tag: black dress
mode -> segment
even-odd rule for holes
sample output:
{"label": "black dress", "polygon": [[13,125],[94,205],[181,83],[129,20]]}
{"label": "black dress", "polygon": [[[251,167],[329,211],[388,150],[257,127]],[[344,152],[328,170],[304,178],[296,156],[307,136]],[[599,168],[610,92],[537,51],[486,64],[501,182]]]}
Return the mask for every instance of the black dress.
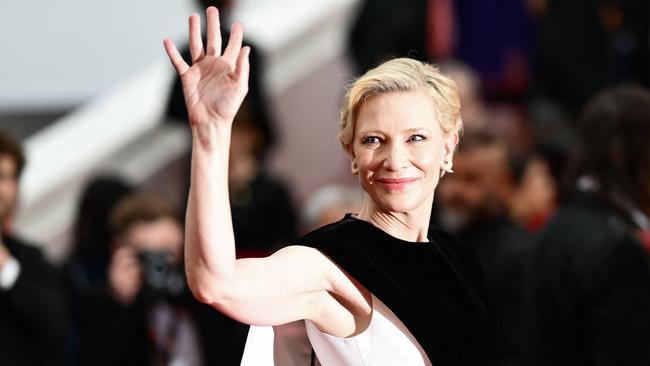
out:
{"label": "black dress", "polygon": [[294,244],[313,247],[321,251],[362,284],[392,310],[415,337],[433,364],[442,366],[475,365],[491,365],[496,363],[501,344],[501,330],[493,311],[486,301],[486,293],[481,268],[472,250],[458,246],[449,235],[433,228],[429,233],[429,243],[414,243],[395,238],[368,222],[357,219],[348,214],[340,221],[309,233]]}

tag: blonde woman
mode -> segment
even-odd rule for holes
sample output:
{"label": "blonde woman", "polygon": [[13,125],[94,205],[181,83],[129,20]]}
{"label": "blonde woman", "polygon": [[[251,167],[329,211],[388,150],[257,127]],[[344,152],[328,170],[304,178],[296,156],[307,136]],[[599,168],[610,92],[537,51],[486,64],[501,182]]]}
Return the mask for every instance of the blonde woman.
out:
{"label": "blonde woman", "polygon": [[277,326],[297,321],[304,325],[316,359],[323,365],[485,365],[493,363],[497,349],[497,328],[491,312],[485,304],[480,268],[470,252],[454,246],[447,235],[428,229],[436,185],[443,174],[452,172],[452,159],[461,126],[459,101],[454,83],[431,66],[408,59],[392,60],[365,74],[350,87],[343,106],[340,140],[351,161],[351,168],[366,193],[360,211],[313,232],[266,258],[237,260],[228,199],[228,156],[232,121],[247,91],[249,48],[241,46],[243,31],[241,24],[233,24],[230,40],[222,55],[218,10],[212,7],[207,9],[207,44],[203,47],[198,14],[190,16],[190,44],[192,67],[184,61],[170,40],[165,40],[165,48],[182,81],[193,138],[191,185],[186,219],[185,260],[189,285],[197,298],[240,322],[256,325]]}

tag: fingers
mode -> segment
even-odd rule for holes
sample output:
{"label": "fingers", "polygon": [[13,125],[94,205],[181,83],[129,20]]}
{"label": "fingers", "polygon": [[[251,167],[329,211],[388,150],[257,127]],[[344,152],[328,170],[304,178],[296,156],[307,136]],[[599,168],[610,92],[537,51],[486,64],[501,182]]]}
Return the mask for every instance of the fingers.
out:
{"label": "fingers", "polygon": [[199,59],[204,56],[203,45],[200,26],[200,18],[198,14],[195,13],[190,16],[189,21],[189,34],[190,44],[189,44],[192,61],[194,63]]}
{"label": "fingers", "polygon": [[115,250],[113,257],[113,260],[116,267],[120,269],[125,270],[129,268],[139,268],[139,263],[136,252],[132,248],[127,246],[123,246]]}
{"label": "fingers", "polygon": [[207,47],[206,54],[219,56],[221,53],[221,37],[219,15],[217,8],[213,6],[209,6],[206,11],[207,21]]}
{"label": "fingers", "polygon": [[236,62],[240,53],[243,37],[243,26],[239,23],[234,23],[231,29],[230,40],[229,38],[228,44],[223,54],[223,56],[231,65],[235,65]]}
{"label": "fingers", "polygon": [[248,86],[249,73],[250,67],[249,59],[250,51],[250,47],[246,46],[241,49],[241,50],[238,56],[235,73],[236,71],[237,78],[240,82],[246,86]]}
{"label": "fingers", "polygon": [[112,257],[109,269],[109,285],[114,299],[121,303],[126,304],[132,303],[140,290],[142,283],[141,269],[134,250],[129,247],[121,247],[116,249]]}
{"label": "fingers", "polygon": [[166,52],[169,57],[171,62],[179,75],[183,75],[189,68],[189,66],[182,57],[172,41],[167,38],[164,41],[164,45]]}

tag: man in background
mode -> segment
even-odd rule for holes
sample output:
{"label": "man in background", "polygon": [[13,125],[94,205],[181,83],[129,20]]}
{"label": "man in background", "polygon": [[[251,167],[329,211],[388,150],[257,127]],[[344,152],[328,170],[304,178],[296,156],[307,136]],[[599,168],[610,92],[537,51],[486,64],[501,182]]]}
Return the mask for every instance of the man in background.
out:
{"label": "man in background", "polygon": [[11,222],[17,201],[19,178],[25,164],[25,160],[21,146],[4,132],[0,132],[0,224],[2,228],[2,236],[0,242],[0,360],[3,365],[58,365],[63,363],[63,357],[66,323],[66,311],[65,298],[58,271],[45,261],[40,251],[34,246],[13,235],[11,228]]}
{"label": "man in background", "polygon": [[110,217],[112,231],[113,249],[108,268],[106,292],[94,301],[93,308],[86,312],[87,319],[80,319],[80,365],[198,365],[231,364],[229,360],[241,359],[248,327],[228,321],[226,327],[222,318],[227,318],[215,310],[195,300],[186,285],[183,266],[183,230],[171,207],[164,201],[154,197],[137,194],[125,198],[116,206]]}
{"label": "man in background", "polygon": [[528,234],[510,219],[508,207],[516,187],[506,143],[490,133],[478,131],[466,134],[454,158],[454,174],[443,176],[438,189],[436,200],[437,217],[442,227],[456,235],[461,245],[472,247],[476,252],[484,271],[488,293],[497,312],[502,320],[506,344],[501,356],[501,365],[511,365],[516,363],[520,352],[518,342],[521,337],[524,263],[529,242]]}
{"label": "man in background", "polygon": [[650,258],[645,241],[650,231],[650,101],[650,91],[638,87],[622,86],[601,92],[587,105],[576,125],[576,140],[568,165],[568,196],[532,245],[527,277],[525,313],[528,328],[525,332],[526,365],[650,365]]}

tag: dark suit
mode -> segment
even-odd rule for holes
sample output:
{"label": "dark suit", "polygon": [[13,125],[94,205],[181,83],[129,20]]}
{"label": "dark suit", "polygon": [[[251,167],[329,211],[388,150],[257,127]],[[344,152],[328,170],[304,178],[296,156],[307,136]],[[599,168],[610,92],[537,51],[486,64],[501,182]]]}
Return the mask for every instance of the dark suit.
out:
{"label": "dark suit", "polygon": [[66,316],[66,307],[64,293],[59,272],[46,262],[38,249],[12,236],[3,236],[3,242],[11,254],[20,264],[21,269],[18,278],[11,288],[5,291],[0,290],[0,363],[7,366],[38,365],[62,365],[65,340]]}
{"label": "dark suit", "polygon": [[526,313],[530,322],[526,365],[575,365],[650,365],[650,269],[647,256],[630,227],[611,209],[585,200],[580,200],[563,207],[543,231],[535,245],[529,267],[530,279]]}

